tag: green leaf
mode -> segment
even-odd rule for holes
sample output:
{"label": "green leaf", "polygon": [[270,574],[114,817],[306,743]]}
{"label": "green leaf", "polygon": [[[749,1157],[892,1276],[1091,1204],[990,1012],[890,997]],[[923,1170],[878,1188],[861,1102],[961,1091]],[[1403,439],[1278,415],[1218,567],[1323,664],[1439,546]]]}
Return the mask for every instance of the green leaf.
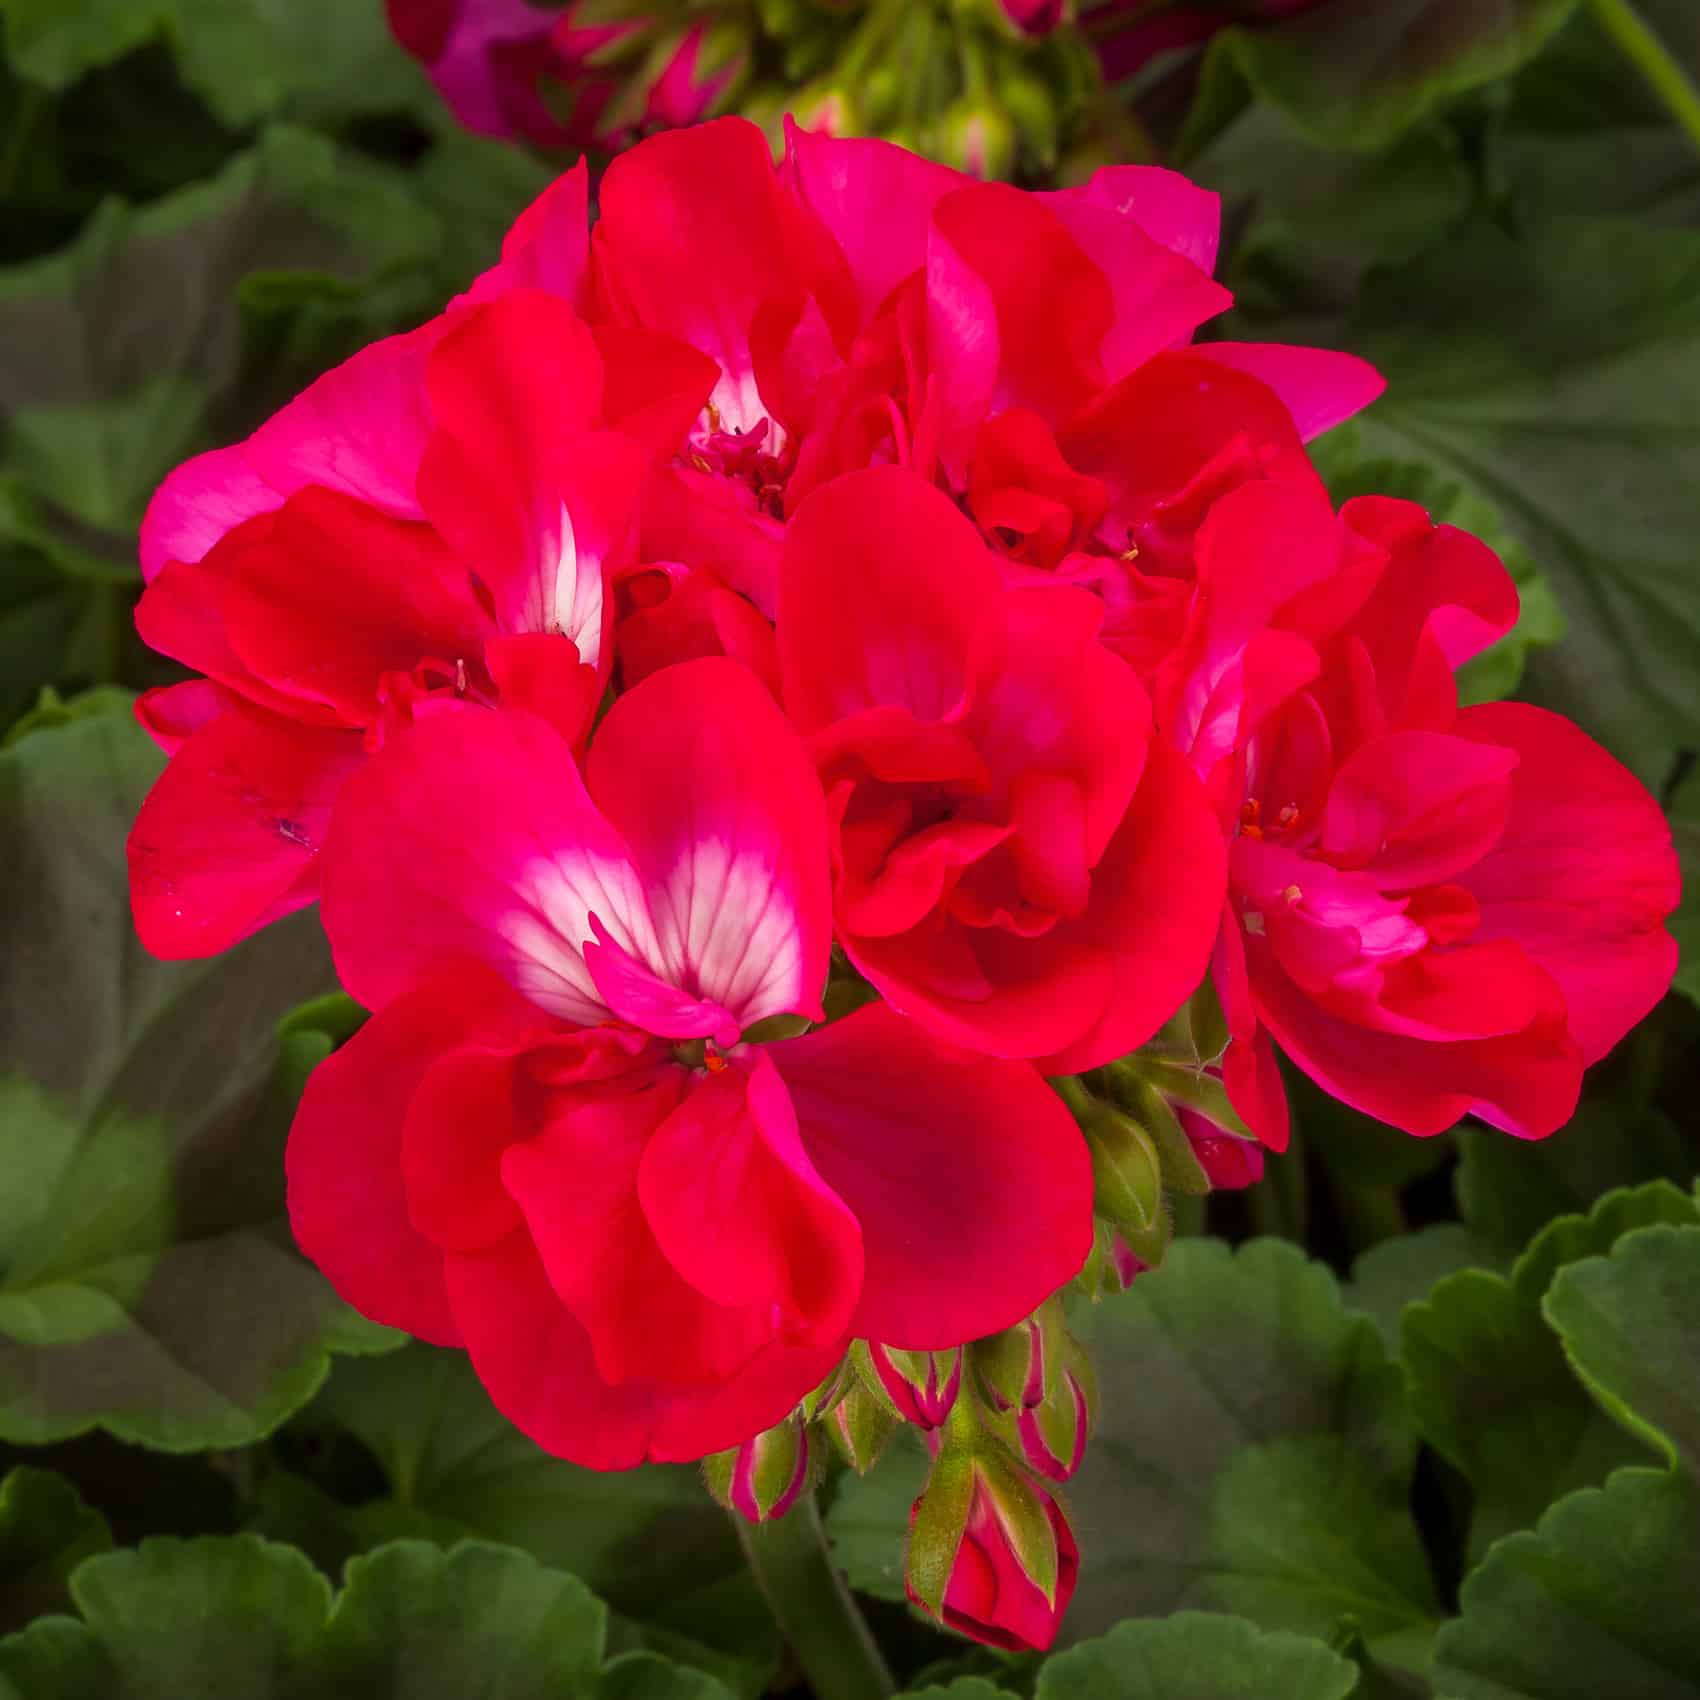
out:
{"label": "green leaf", "polygon": [[1639,1449],[1598,1411],[1572,1373],[1559,1339],[1543,1318],[1542,1305],[1557,1271],[1609,1249],[1629,1230],[1660,1222],[1700,1223],[1694,1198],[1665,1181],[1609,1195],[1586,1217],[1564,1217],[1543,1231],[1505,1277],[1477,1268],[1448,1277],[1402,1316],[1403,1354],[1411,1382],[1411,1406],[1426,1439],[1468,1478],[1476,1499],[1469,1546],[1477,1554],[1510,1530],[1531,1527],[1554,1499],[1575,1488],[1598,1483],[1617,1465],[1641,1461]]}
{"label": "green leaf", "polygon": [[1401,1316],[1406,1307],[1426,1295],[1443,1278],[1471,1268],[1495,1269],[1501,1261],[1493,1247],[1478,1239],[1460,1223],[1440,1223],[1388,1239],[1368,1249],[1354,1263],[1346,1297],[1352,1308],[1366,1312],[1375,1320],[1391,1350],[1398,1350]]}
{"label": "green leaf", "polygon": [[[1488,133],[1487,162],[1489,180],[1524,212],[1556,212],[1636,216],[1647,221],[1692,225],[1700,221],[1700,154],[1616,43],[1601,29],[1592,6],[1581,6],[1550,46],[1510,85],[1509,98]],[[1688,0],[1636,0],[1636,10],[1693,75],[1700,75],[1700,33],[1696,32],[1697,13]]]}
{"label": "green leaf", "polygon": [[521,1547],[545,1563],[579,1575],[620,1614],[610,1635],[616,1650],[649,1650],[704,1667],[738,1692],[758,1693],[771,1673],[778,1650],[773,1620],[749,1576],[727,1517],[708,1499],[696,1468],[657,1465],[615,1474],[583,1469],[547,1454],[515,1429],[492,1405],[464,1354],[415,1343],[385,1358],[342,1361],[298,1426],[304,1435],[348,1434],[366,1448],[381,1468],[388,1491],[354,1505],[342,1505],[297,1475],[275,1475],[262,1490],[261,1530],[302,1543],[333,1573],[355,1550],[397,1535],[416,1535],[447,1543],[472,1534]]}
{"label": "green leaf", "polygon": [[1468,211],[1473,195],[1472,177],[1456,137],[1438,121],[1417,126],[1386,151],[1370,154],[1333,152],[1304,137],[1291,121],[1271,105],[1251,105],[1186,168],[1188,176],[1223,195],[1225,227],[1240,232],[1225,253],[1219,276],[1234,292],[1237,328],[1216,327],[1216,335],[1257,334],[1251,321],[1274,314],[1344,312],[1365,270],[1377,263],[1401,263],[1429,245]]}
{"label": "green leaf", "polygon": [[349,1564],[345,1587],[332,1605],[331,1587],[302,1553],[249,1535],[191,1540],[152,1538],[138,1548],[88,1560],[70,1584],[83,1620],[43,1619],[0,1644],[0,1671],[30,1700],[87,1700],[94,1695],[231,1700],[569,1700],[638,1700],[729,1700],[725,1689],[696,1673],[681,1673],[650,1654],[602,1668],[605,1609],[577,1578],[545,1568],[524,1553],[475,1541],[444,1551],[420,1542],[396,1542]]}
{"label": "green leaf", "polygon": [[[1700,1226],[1653,1226],[1625,1236],[1606,1257],[1594,1257],[1565,1269],[1550,1288],[1543,1309],[1578,1373],[1612,1417],[1700,1480]],[[1692,1210],[1688,1222],[1700,1222],[1700,1210]]]}
{"label": "green leaf", "polygon": [[1651,229],[1627,219],[1532,219],[1516,239],[1483,222],[1467,225],[1412,262],[1371,276],[1347,340],[1388,376],[1389,391],[1359,422],[1366,453],[1430,466],[1494,505],[1549,582],[1569,620],[1569,640],[1535,658],[1529,673],[1535,697],[1562,705],[1652,784],[1662,783],[1674,746],[1700,744],[1700,580],[1693,571],[1693,538],[1700,533],[1700,482],[1689,476],[1700,435],[1700,232]]}
{"label": "green leaf", "polygon": [[1334,0],[1271,28],[1227,28],[1214,37],[1205,62],[1206,112],[1194,115],[1183,143],[1197,143],[1211,118],[1229,107],[1231,85],[1241,84],[1278,107],[1302,130],[1327,147],[1367,149],[1384,147],[1433,107],[1471,89],[1506,76],[1535,56],[1575,8],[1575,0],[1420,0]]}
{"label": "green leaf", "polygon": [[321,1638],[315,1662],[324,1694],[354,1697],[384,1694],[427,1700],[477,1694],[492,1700],[548,1700],[597,1692],[605,1629],[606,1610],[578,1578],[545,1568],[523,1553],[486,1543],[466,1542],[446,1552],[424,1542],[398,1542],[348,1563],[345,1586]]}
{"label": "green leaf", "polygon": [[68,1604],[67,1579],[80,1561],[111,1546],[111,1535],[104,1518],[85,1504],[69,1481],[49,1471],[22,1465],[9,1471],[0,1485],[0,1630],[13,1627]]}
{"label": "green leaf", "polygon": [[0,1437],[38,1445],[99,1425],[122,1437],[170,1450],[242,1445],[261,1436],[312,1395],[326,1371],[328,1350],[384,1350],[397,1338],[356,1318],[290,1247],[282,1227],[282,1144],[293,1102],[278,1087],[275,1023],[282,1011],[330,983],[329,962],[313,916],[296,917],[213,961],[167,965],[147,958],[132,933],[123,836],[162,759],[127,714],[109,714],[35,732],[0,755],[0,865],[6,867],[14,914],[0,976],[0,1169],[8,1179],[0,1194]]}
{"label": "green leaf", "polygon": [[1674,987],[1700,1006],[1700,765],[1681,782],[1669,801],[1668,811],[1682,872],[1682,902],[1669,926],[1678,943],[1680,956]]}
{"label": "green leaf", "polygon": [[345,0],[289,0],[288,4],[230,4],[223,0],[0,0],[12,61],[25,76],[52,89],[64,89],[93,67],[106,65],[163,34],[185,79],[223,121],[237,128],[277,114],[308,119],[340,118],[425,105],[426,97],[418,70],[388,35],[382,5],[345,4]]}
{"label": "green leaf", "polygon": [[966,1677],[955,1680],[947,1686],[934,1684],[917,1690],[907,1690],[898,1700],[1012,1700],[1009,1691],[995,1686],[982,1677]]}
{"label": "green leaf", "polygon": [[1045,1664],[1037,1689],[1037,1700],[1346,1700],[1357,1684],[1357,1668],[1320,1642],[1286,1633],[1264,1634],[1249,1622],[1204,1613],[1182,1612],[1161,1621],[1124,1622],[1108,1634],[1056,1656]]}
{"label": "green leaf", "polygon": [[[283,270],[298,278],[331,277],[343,291],[331,304],[347,322],[337,356],[388,325],[385,316],[433,307],[431,267],[442,236],[440,221],[412,195],[403,176],[357,160],[321,137],[282,127],[267,132],[211,182],[177,192],[139,211],[108,200],[63,253],[0,272],[0,407],[6,418],[5,465],[29,494],[34,538],[54,545],[61,566],[91,555],[114,569],[129,570],[135,524],[154,485],[185,455],[254,425],[253,409],[283,398],[246,393],[237,405],[228,393],[240,375],[256,390],[255,373],[244,371],[244,329],[237,288],[246,277]],[[354,287],[418,274],[410,295],[366,309]]]}
{"label": "green leaf", "polygon": [[1604,1488],[1576,1492],[1550,1509],[1536,1530],[1503,1539],[1464,1584],[1460,1617],[1441,1630],[1436,1645],[1436,1691],[1454,1700],[1692,1700],[1700,1691],[1700,1626],[1695,1613],[1695,1578],[1700,1575],[1700,1491],[1692,1481],[1660,1471],[1628,1468],[1613,1475]]}
{"label": "green leaf", "polygon": [[614,1659],[602,1672],[596,1700],[731,1700],[729,1689],[705,1671],[671,1663],[651,1652],[631,1652]]}
{"label": "green leaf", "polygon": [[[1234,1253],[1218,1240],[1175,1241],[1162,1268],[1072,1320],[1092,1350],[1101,1385],[1101,1413],[1084,1466],[1066,1492],[1082,1554],[1081,1576],[1064,1634],[1102,1633],[1122,1618],[1199,1608],[1235,1613],[1267,1627],[1330,1637],[1348,1620],[1359,1625],[1381,1658],[1420,1667],[1438,1607],[1408,1504],[1416,1441],[1404,1407],[1403,1384],[1370,1319],[1347,1312],[1330,1273],[1287,1243],[1261,1239]],[[868,1477],[844,1481],[827,1521],[837,1554],[856,1587],[901,1598],[901,1533],[926,1465],[918,1447],[896,1444]]]}
{"label": "green leaf", "polygon": [[[1102,1414],[1083,1469],[1067,1492],[1082,1552],[1082,1572],[1066,1632],[1090,1636],[1126,1617],[1198,1607],[1237,1613],[1268,1627],[1331,1636],[1344,1619],[1355,1619],[1383,1658],[1420,1664],[1436,1607],[1425,1558],[1407,1507],[1415,1441],[1404,1407],[1402,1383],[1369,1319],[1346,1312],[1330,1272],[1288,1244],[1264,1239],[1233,1253],[1219,1241],[1176,1241],[1163,1267],[1074,1320],[1092,1348],[1102,1388]],[[836,1550],[855,1584],[889,1596],[900,1587],[900,1534],[924,1464],[916,1448],[894,1445],[879,1470],[843,1484],[828,1520]]]}
{"label": "green leaf", "polygon": [[1216,1241],[1176,1242],[1162,1268],[1082,1317],[1100,1374],[1103,1413],[1084,1468],[1070,1488],[1084,1561],[1071,1624],[1077,1634],[1105,1628],[1120,1618],[1196,1607],[1233,1612],[1269,1627],[1330,1636],[1344,1618],[1354,1618],[1378,1650],[1419,1660],[1435,1605],[1426,1563],[1407,1509],[1415,1445],[1399,1377],[1369,1319],[1346,1311],[1331,1273],[1286,1243],[1257,1240],[1235,1254]]}

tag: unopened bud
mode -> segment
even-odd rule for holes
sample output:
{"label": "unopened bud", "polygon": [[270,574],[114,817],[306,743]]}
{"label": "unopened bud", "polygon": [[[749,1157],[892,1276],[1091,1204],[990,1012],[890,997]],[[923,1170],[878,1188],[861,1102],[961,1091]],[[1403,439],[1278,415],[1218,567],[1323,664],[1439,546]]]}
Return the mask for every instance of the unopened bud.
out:
{"label": "unopened bud", "polygon": [[882,1390],[902,1420],[930,1431],[944,1424],[955,1404],[960,1390],[963,1354],[961,1347],[940,1351],[905,1351],[870,1342],[854,1348],[859,1361],[865,1361],[875,1386]]}
{"label": "unopened bud", "polygon": [[1084,1126],[1094,1177],[1094,1208],[1098,1214],[1131,1236],[1148,1233],[1162,1215],[1163,1169],[1160,1155],[1150,1135],[1132,1118],[1106,1105],[1099,1105]]}
{"label": "unopened bud", "polygon": [[977,1391],[992,1411],[1000,1413],[1032,1408],[1044,1400],[1047,1378],[1047,1331],[1044,1320],[1048,1306],[1040,1312],[1000,1334],[977,1341],[970,1347]]}
{"label": "unopened bud", "polygon": [[1111,1229],[1109,1254],[1110,1262],[1121,1290],[1125,1291],[1139,1275],[1149,1272],[1161,1262],[1161,1248],[1155,1261],[1141,1253],[1123,1236]]}
{"label": "unopened bud", "polygon": [[938,153],[941,160],[983,180],[1003,180],[1013,175],[1018,139],[1014,122],[1003,108],[987,99],[964,96],[945,111],[939,122]]}
{"label": "unopened bud", "polygon": [[1065,1361],[1040,1404],[1020,1411],[1016,1419],[1016,1431],[1022,1455],[1030,1467],[1040,1475],[1059,1482],[1068,1480],[1081,1467],[1095,1415],[1097,1398],[1096,1377],[1085,1351],[1071,1337],[1066,1344]]}
{"label": "unopened bud", "polygon": [[784,1517],[811,1481],[812,1448],[809,1429],[800,1416],[794,1416],[733,1448],[704,1459],[704,1474],[710,1492],[722,1506],[756,1524]]}
{"label": "unopened bud", "polygon": [[[1194,1154],[1208,1177],[1214,1190],[1237,1190],[1253,1185],[1262,1180],[1265,1170],[1262,1147],[1256,1142],[1224,1133],[1202,1131],[1211,1126],[1183,1108],[1177,1112],[1191,1142]],[[1193,1125],[1196,1119],[1200,1125],[1197,1132]]]}
{"label": "unopened bud", "polygon": [[856,1384],[823,1417],[821,1424],[839,1455],[860,1475],[868,1472],[879,1459],[898,1423],[898,1418],[887,1403],[862,1386]]}
{"label": "unopened bud", "polygon": [[1069,1521],[1052,1494],[994,1446],[946,1444],[936,1460],[927,1488],[913,1506],[905,1575],[907,1596],[931,1617],[983,1643],[1011,1649],[1048,1648],[1072,1595],[1078,1570],[1078,1551]]}

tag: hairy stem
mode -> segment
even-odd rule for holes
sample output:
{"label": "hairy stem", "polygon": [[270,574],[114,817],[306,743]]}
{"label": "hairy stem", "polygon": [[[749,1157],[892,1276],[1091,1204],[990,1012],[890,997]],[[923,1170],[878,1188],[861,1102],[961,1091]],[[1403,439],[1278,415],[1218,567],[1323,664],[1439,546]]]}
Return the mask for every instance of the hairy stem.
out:
{"label": "hairy stem", "polygon": [[1629,0],[1589,0],[1597,21],[1625,56],[1634,64],[1675,121],[1700,148],[1700,88]]}
{"label": "hairy stem", "polygon": [[885,1700],[895,1693],[895,1683],[849,1589],[831,1561],[815,1496],[802,1497],[783,1518],[757,1526],[734,1516],[745,1554],[783,1633],[818,1700]]}

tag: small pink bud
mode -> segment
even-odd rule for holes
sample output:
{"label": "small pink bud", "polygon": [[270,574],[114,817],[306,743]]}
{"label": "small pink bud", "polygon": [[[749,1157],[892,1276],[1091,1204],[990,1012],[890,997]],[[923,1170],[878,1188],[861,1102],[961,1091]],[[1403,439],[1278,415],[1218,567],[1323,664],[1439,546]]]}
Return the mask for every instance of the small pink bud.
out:
{"label": "small pink bud", "polygon": [[1111,1238],[1110,1261],[1123,1292],[1129,1287],[1137,1276],[1149,1272],[1153,1266],[1135,1252],[1124,1237],[1117,1233]]}
{"label": "small pink bud", "polygon": [[784,1517],[810,1482],[813,1449],[807,1424],[796,1415],[730,1449],[704,1459],[704,1474],[710,1492],[722,1506],[756,1524]]}
{"label": "small pink bud", "polygon": [[869,1363],[879,1384],[903,1420],[925,1429],[935,1429],[944,1423],[959,1396],[962,1368],[962,1352],[959,1347],[937,1352],[904,1351],[869,1342],[866,1349]]}
{"label": "small pink bud", "polygon": [[1078,1469],[1084,1457],[1092,1423],[1092,1379],[1089,1367],[1083,1362],[1060,1373],[1053,1394],[1038,1405],[1019,1414],[1016,1426],[1022,1454],[1029,1466],[1040,1475],[1057,1482],[1067,1481]]}

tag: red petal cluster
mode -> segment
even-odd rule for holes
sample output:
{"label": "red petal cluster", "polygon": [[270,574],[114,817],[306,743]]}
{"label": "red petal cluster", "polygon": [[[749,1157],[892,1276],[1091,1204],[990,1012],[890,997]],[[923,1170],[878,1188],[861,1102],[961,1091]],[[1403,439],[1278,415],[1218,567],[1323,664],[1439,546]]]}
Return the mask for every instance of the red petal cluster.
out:
{"label": "red petal cluster", "polygon": [[[1118,167],[1060,195],[983,185],[882,144],[797,135],[777,170],[755,128],[731,119],[643,142],[608,170],[592,237],[581,166],[519,220],[497,266],[427,326],[357,354],[244,441],[183,465],[158,492],[143,529],[142,635],[200,676],[143,698],[138,714],[171,758],[129,841],[137,926],[160,955],[205,955],[318,898],[341,978],[374,1018],[312,1078],[290,1142],[290,1202],[299,1242],[362,1311],[468,1353],[498,1404],[546,1447],[600,1468],[732,1449],[783,1420],[859,1338],[902,1353],[944,1352],[1017,1325],[1079,1271],[1094,1241],[1091,1163],[1077,1125],[1043,1078],[1111,1064],[1152,1037],[1213,971],[1232,1035],[1221,1075],[1243,1121],[1278,1148],[1286,1128],[1273,1045],[1347,1102],[1420,1134],[1472,1113],[1528,1136],[1565,1120],[1580,1076],[1657,998],[1672,973],[1676,870],[1660,812],[1631,777],[1566,721],[1526,707],[1458,708],[1454,670],[1516,620],[1515,591],[1487,548],[1401,502],[1329,503],[1301,442],[1374,398],[1380,380],[1348,355],[1188,339],[1229,299],[1213,279],[1215,199],[1163,170]],[[992,1513],[975,1514],[946,1615],[988,1638],[1036,1639],[1031,1601],[1002,1579]],[[1256,1178],[1226,1114],[1185,1129],[1222,1185]],[[1062,1513],[1040,1544],[1073,1577]],[[1042,1451],[1077,1462],[1065,1409]]]}

